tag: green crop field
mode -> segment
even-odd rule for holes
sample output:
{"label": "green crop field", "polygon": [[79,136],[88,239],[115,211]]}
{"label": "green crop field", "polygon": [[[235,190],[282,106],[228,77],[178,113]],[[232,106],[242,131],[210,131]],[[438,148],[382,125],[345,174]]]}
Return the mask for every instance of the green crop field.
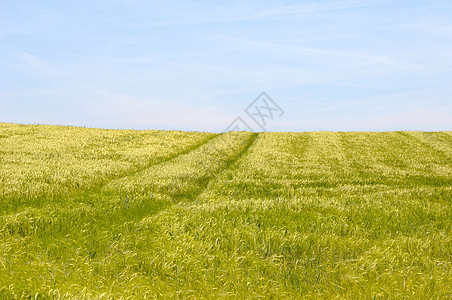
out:
{"label": "green crop field", "polygon": [[242,298],[379,298],[452,299],[452,132],[346,132],[257,133],[235,132],[220,134],[194,132],[113,130],[0,123],[0,299],[67,299]]}

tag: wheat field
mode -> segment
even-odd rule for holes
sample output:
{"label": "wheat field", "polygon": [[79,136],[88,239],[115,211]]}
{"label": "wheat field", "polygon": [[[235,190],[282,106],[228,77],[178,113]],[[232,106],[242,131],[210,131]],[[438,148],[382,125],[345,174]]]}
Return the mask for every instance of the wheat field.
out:
{"label": "wheat field", "polygon": [[197,132],[110,130],[57,126],[0,124],[0,299],[172,299],[225,298],[236,299],[273,298],[277,299],[368,298],[452,299],[452,132],[331,132],[265,133],[235,132],[219,134]]}

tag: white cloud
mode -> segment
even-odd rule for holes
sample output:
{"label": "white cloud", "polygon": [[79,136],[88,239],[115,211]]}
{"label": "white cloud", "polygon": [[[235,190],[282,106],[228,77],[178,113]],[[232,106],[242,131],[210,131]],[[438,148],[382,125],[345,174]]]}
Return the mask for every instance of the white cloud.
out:
{"label": "white cloud", "polygon": [[97,124],[96,119],[100,120],[99,124],[103,124],[108,123],[110,127],[143,128],[163,128],[174,129],[183,128],[193,130],[209,130],[225,128],[231,122],[233,115],[228,115],[222,107],[212,105],[210,106],[201,106],[191,105],[178,101],[174,101],[166,99],[144,98],[126,94],[114,93],[106,91],[98,91],[94,100],[88,103],[85,107],[86,113],[92,116],[93,124]]}
{"label": "white cloud", "polygon": [[14,56],[21,60],[24,65],[29,66],[35,68],[43,69],[48,67],[47,66],[45,62],[40,59],[36,56],[26,52],[19,52],[12,55]]}
{"label": "white cloud", "polygon": [[342,10],[346,9],[367,7],[377,5],[378,3],[374,1],[373,2],[367,1],[333,1],[331,2],[325,2],[321,3],[317,2],[313,3],[292,5],[276,7],[258,12],[246,19],[256,19],[272,17],[281,16],[293,15],[306,14],[310,14],[318,12],[322,12]]}
{"label": "white cloud", "polygon": [[[409,1],[391,2],[387,0],[366,1],[233,1],[229,2],[179,1],[150,2],[141,0],[117,0],[91,3],[79,8],[76,4],[63,2],[57,5],[40,4],[39,9],[33,10],[34,5],[21,5],[19,14],[2,18],[2,36],[0,72],[2,107],[1,118],[63,123],[101,127],[147,127],[220,130],[227,126],[260,91],[265,90],[288,107],[283,124],[312,124],[311,131],[326,125],[336,129],[346,125],[357,130],[361,126],[397,126],[401,124],[390,121],[400,116],[405,124],[445,124],[443,120],[449,107],[427,109],[435,103],[450,103],[451,53],[450,20],[445,11],[435,10],[429,3],[418,3],[407,8]],[[28,31],[14,33],[6,29],[29,25]],[[415,109],[427,108],[424,120]],[[290,112],[310,112],[301,119]],[[350,110],[347,120],[342,113],[344,107]],[[388,105],[395,107],[394,114],[385,110]],[[313,103],[309,108],[303,107],[305,99]],[[34,18],[23,19],[31,11]],[[318,119],[304,119],[310,115]]]}

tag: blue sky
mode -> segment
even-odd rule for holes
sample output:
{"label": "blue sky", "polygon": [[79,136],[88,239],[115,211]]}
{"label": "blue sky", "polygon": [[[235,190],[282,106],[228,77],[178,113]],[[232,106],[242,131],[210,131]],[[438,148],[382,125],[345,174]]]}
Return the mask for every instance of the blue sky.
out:
{"label": "blue sky", "polygon": [[284,110],[284,115],[268,122],[266,130],[276,131],[353,130],[452,130],[452,1],[282,1],[144,1],[139,0],[81,1],[17,1],[1,0],[0,5],[0,122],[55,124],[110,128],[167,129],[221,131],[240,115],[254,130],[255,126],[243,111],[263,90]]}

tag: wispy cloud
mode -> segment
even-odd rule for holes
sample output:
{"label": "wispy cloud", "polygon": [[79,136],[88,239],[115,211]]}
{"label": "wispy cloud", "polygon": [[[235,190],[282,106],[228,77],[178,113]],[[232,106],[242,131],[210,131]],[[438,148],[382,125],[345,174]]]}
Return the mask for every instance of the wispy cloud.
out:
{"label": "wispy cloud", "polygon": [[47,64],[36,56],[26,52],[17,52],[19,53],[14,53],[13,56],[14,57],[20,60],[22,65],[38,69],[46,69],[48,68]]}
{"label": "wispy cloud", "polygon": [[[92,2],[84,6],[70,2],[33,4],[8,1],[9,10],[0,11],[0,81],[2,88],[0,96],[0,120],[51,123],[106,127],[167,128],[221,130],[261,91],[265,90],[283,106],[288,108],[283,120],[273,128],[293,130],[380,128],[386,129],[419,124],[427,128],[431,125],[449,128],[444,116],[452,114],[450,105],[452,69],[452,41],[449,37],[452,23],[452,6],[448,1],[422,2],[378,0],[314,1],[233,1],[226,2],[117,0]],[[421,122],[419,111],[425,111],[428,118]]]}
{"label": "wispy cloud", "polygon": [[333,1],[331,2],[313,3],[289,5],[277,7],[260,11],[248,17],[243,19],[244,20],[260,19],[264,18],[275,17],[279,17],[291,15],[296,15],[311,14],[321,12],[330,12],[340,10],[356,8],[361,8],[373,6],[378,5],[378,1]]}
{"label": "wispy cloud", "polygon": [[47,78],[55,76],[58,76],[59,71],[47,62],[40,58],[36,55],[23,51],[18,52],[12,52],[10,55],[10,59],[11,63],[6,63],[5,65],[28,74],[41,78]]}
{"label": "wispy cloud", "polygon": [[[123,26],[129,28],[134,28],[154,26],[164,26],[189,25],[211,23],[232,23],[254,21],[292,16],[310,15],[323,12],[331,12],[349,9],[369,7],[379,5],[382,1],[358,1],[336,1],[316,2],[312,1],[303,3],[284,5],[268,2],[256,2],[250,3],[233,1],[228,3],[228,5],[217,4],[213,7],[204,5],[199,5],[195,2],[191,3],[179,1],[171,2],[167,2],[163,5],[157,7],[158,14],[155,15],[157,20],[151,21],[145,21],[141,20],[124,23]],[[179,6],[181,9],[175,11],[173,6]],[[130,3],[129,4],[135,5],[138,3]]]}
{"label": "wispy cloud", "polygon": [[[175,129],[183,127],[192,130],[198,129],[213,130],[225,127],[230,121],[232,117],[224,114],[221,107],[214,105],[195,106],[187,104],[182,101],[176,101],[168,99],[146,98],[138,97],[134,95],[114,93],[107,91],[97,91],[95,100],[84,107],[85,112],[90,115],[98,117],[102,121],[98,123],[93,122],[94,127],[107,122],[109,127],[116,127],[118,123],[125,127],[147,128],[151,122],[155,127],[162,128],[168,128]],[[109,120],[116,120],[114,123]]]}
{"label": "wispy cloud", "polygon": [[398,67],[411,70],[417,70],[424,67],[418,64],[398,61],[384,55],[376,55],[364,53],[347,51],[316,48],[271,42],[252,40],[217,35],[213,35],[209,37],[215,39],[220,39],[243,45],[250,45],[256,48],[260,48],[264,52],[268,52],[271,48],[274,53],[282,53],[287,54],[287,53],[301,57],[302,54],[310,54],[319,55],[323,57],[328,56],[340,61],[340,58],[346,58],[354,60],[366,65],[371,64],[379,64],[394,67]]}

